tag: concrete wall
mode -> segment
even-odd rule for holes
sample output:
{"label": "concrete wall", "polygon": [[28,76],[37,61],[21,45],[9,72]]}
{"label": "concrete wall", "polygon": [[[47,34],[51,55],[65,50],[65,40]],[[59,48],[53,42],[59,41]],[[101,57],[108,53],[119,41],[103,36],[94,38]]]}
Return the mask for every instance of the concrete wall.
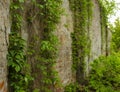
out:
{"label": "concrete wall", "polygon": [[8,44],[8,33],[10,32],[10,28],[9,15],[9,9],[10,1],[8,0],[0,0],[0,92],[7,92],[7,57],[6,59]]}
{"label": "concrete wall", "polygon": [[[57,30],[55,34],[57,35],[59,41],[58,52],[58,57],[56,61],[56,64],[55,69],[57,70],[60,80],[63,85],[64,86],[69,84],[70,83],[75,81],[76,80],[76,76],[74,72],[73,74],[72,67],[72,42],[71,33],[74,32],[74,25],[73,27],[74,22],[73,13],[75,13],[71,11],[70,6],[69,0],[63,0],[62,8],[64,9],[64,14],[61,16],[60,21],[57,26]],[[32,88],[38,88],[42,85],[39,82],[42,77],[41,78],[40,70],[36,67],[39,62],[35,59],[39,52],[39,45],[40,41],[33,40],[35,38],[33,37],[38,37],[39,40],[42,38],[42,32],[44,29],[44,24],[42,21],[42,17],[36,15],[32,22],[28,22],[28,16],[33,16],[39,12],[39,10],[32,5],[30,1],[31,0],[27,0],[25,4],[25,8],[23,16],[24,18],[22,29],[22,35],[25,40],[26,38],[27,44],[28,47],[32,42],[34,43],[34,47],[33,48],[35,51],[36,52],[32,55],[28,57],[28,62],[30,63],[31,67],[32,76],[36,77],[35,78],[35,80],[33,82]],[[94,59],[98,58],[101,54],[106,53],[106,42],[105,44],[106,38],[106,31],[102,36],[101,22],[100,7],[98,1],[99,0],[92,0],[93,5],[92,10],[93,12],[92,16],[92,20],[89,29],[87,29],[88,31],[88,37],[91,43],[90,44],[90,53],[86,58],[86,74],[88,74],[90,69],[90,64]],[[58,91],[62,92],[64,91],[59,89],[55,91],[58,92]],[[104,39],[104,43],[103,44],[102,38]],[[104,51],[103,53],[102,49],[103,47]],[[37,75],[37,76],[34,75],[38,74]],[[79,76],[81,76],[80,74]],[[105,46],[102,46],[103,45]]]}
{"label": "concrete wall", "polygon": [[[59,44],[60,43],[58,47],[59,52],[58,57],[56,61],[57,62],[55,68],[58,72],[59,77],[61,82],[64,86],[70,83],[75,81],[75,75],[72,71],[72,42],[71,33],[74,32],[73,27],[73,21],[72,12],[70,9],[69,0],[63,0],[63,2],[62,6],[64,9],[65,10],[65,14],[61,16],[60,22],[58,23],[55,35],[56,34],[59,40]],[[35,79],[33,83],[32,88],[38,88],[40,87],[39,80],[41,79],[41,75],[39,69],[35,66],[39,63],[35,58],[39,52],[38,49],[39,49],[39,45],[37,44],[41,41],[36,41],[32,39],[36,36],[37,36],[39,40],[42,38],[42,33],[44,26],[42,21],[42,17],[36,16],[34,20],[29,23],[28,22],[28,16],[32,16],[32,14],[35,15],[38,11],[35,7],[31,5],[30,0],[26,0],[24,13],[23,14],[24,21],[23,22],[22,31],[22,35],[25,40],[26,38],[27,44],[25,45],[29,46],[31,42],[34,42],[34,46],[33,48],[35,51],[36,52],[32,55],[28,57],[28,61],[31,66],[31,71],[33,76],[35,76]],[[109,32],[106,33],[108,33],[108,37],[104,37],[107,35],[102,35],[101,28],[101,23],[100,8],[98,2],[98,0],[92,0],[93,4],[93,12],[91,25],[88,33],[89,39],[91,43],[90,50],[90,54],[86,59],[86,66],[87,64],[86,72],[88,73],[90,69],[90,68],[89,64],[96,58],[107,51],[105,46],[107,46],[107,47],[109,51],[109,48],[110,43],[109,43],[110,39]],[[9,11],[10,7],[9,9],[10,1],[8,0],[1,0],[0,3],[0,92],[8,92],[6,91],[7,85],[7,62],[6,58],[8,45],[8,33],[10,32]],[[109,42],[107,43],[108,42],[104,43],[102,42],[102,38]],[[104,52],[102,49],[102,44],[104,44],[103,49],[104,47]],[[38,74],[38,76],[33,75],[35,74]],[[63,92],[63,90],[62,90],[58,92]],[[109,44],[109,45],[105,45],[108,44]]]}
{"label": "concrete wall", "polygon": [[90,53],[90,61],[92,61],[96,58],[98,58],[101,54],[101,38],[102,40],[101,35],[101,21],[100,12],[100,8],[97,0],[92,0],[93,4],[93,8],[92,6],[93,11],[92,18],[92,22],[90,27],[90,31],[89,34],[91,42]]}
{"label": "concrete wall", "polygon": [[59,47],[59,53],[57,61],[56,68],[60,77],[62,84],[65,85],[71,83],[73,81],[74,81],[72,70],[72,44],[71,46],[72,42],[71,34],[73,31],[73,22],[72,13],[70,9],[69,0],[63,0],[63,4],[62,6],[65,11],[65,14],[61,16],[60,22],[57,27],[57,35],[59,40],[59,44],[60,42],[58,49]]}
{"label": "concrete wall", "polygon": [[[61,82],[64,86],[74,81],[74,79],[72,71],[72,43],[71,32],[73,32],[73,24],[72,13],[70,9],[69,2],[69,0],[63,0],[63,2],[62,6],[65,12],[66,13],[62,15],[60,19],[60,21],[57,26],[57,30],[55,34],[57,35],[59,42],[58,50],[59,52],[58,57],[56,61],[57,62],[55,66],[56,71],[57,71]],[[34,36],[36,37],[40,37],[37,39],[41,39],[42,37],[42,32],[44,28],[44,26],[40,18],[38,20],[38,16],[30,23],[27,22],[27,16],[31,16],[35,15],[35,11],[37,14],[37,8],[35,9],[28,0],[27,2],[26,0],[25,10],[23,15],[24,19],[22,29],[22,34],[23,38],[27,41],[27,46],[29,46],[33,41],[34,43],[34,48],[35,52],[32,56],[28,57],[28,61],[31,65],[31,71],[33,72],[32,75],[37,74],[37,76],[35,76],[35,79],[32,86],[34,90],[34,88],[39,88],[41,84],[40,85],[39,81],[41,77],[39,69],[36,66],[38,62],[35,59],[35,58],[37,55],[39,47],[38,43],[40,42],[36,41],[33,40]],[[58,92],[58,90],[55,91]],[[60,91],[62,92],[62,90]]]}
{"label": "concrete wall", "polygon": [[[61,16],[61,19],[59,25],[58,23],[58,28],[57,35],[59,39],[60,43],[59,50],[59,55],[57,61],[56,68],[60,77],[61,81],[63,85],[66,85],[76,80],[75,73],[71,70],[72,66],[72,50],[71,46],[72,47],[71,43],[72,43],[71,33],[74,32],[73,26],[74,22],[73,13],[70,9],[70,7],[69,0],[63,0],[63,7],[65,10],[65,14],[66,12],[67,16],[65,15]],[[110,52],[110,34],[109,30],[105,29],[106,30],[102,32],[101,18],[101,14],[100,7],[98,1],[99,0],[91,0],[93,5],[92,8],[92,21],[90,23],[88,31],[88,37],[90,41],[90,52],[88,56],[86,58],[86,70],[85,74],[88,75],[90,70],[90,64],[93,60],[97,58],[101,55],[104,54],[105,56],[107,52],[106,47]],[[106,36],[106,31],[108,31],[107,34]],[[77,75],[80,76],[82,75]],[[109,37],[106,37],[107,36]],[[109,45],[106,45],[107,44]]]}
{"label": "concrete wall", "polygon": [[93,60],[97,58],[102,54],[102,49],[101,51],[102,45],[102,36],[101,32],[102,34],[101,30],[102,32],[101,27],[101,22],[100,7],[98,1],[99,0],[92,0],[93,5],[92,8],[92,19],[89,30],[88,29],[89,33],[88,31],[89,34],[88,35],[90,39],[90,52],[86,60],[86,73],[88,76],[90,68],[90,64]]}
{"label": "concrete wall", "polygon": [[92,22],[90,26],[90,29],[88,30],[89,32],[88,36],[89,36],[91,44],[90,47],[90,56],[89,54],[86,64],[87,64],[87,68],[86,70],[88,71],[86,71],[88,75],[90,68],[90,64],[93,60],[97,58],[101,55],[109,55],[110,53],[110,47],[111,37],[111,33],[109,29],[108,30],[104,22],[102,25],[102,18],[100,6],[98,0],[92,0],[93,5],[92,10],[93,11],[92,14]]}

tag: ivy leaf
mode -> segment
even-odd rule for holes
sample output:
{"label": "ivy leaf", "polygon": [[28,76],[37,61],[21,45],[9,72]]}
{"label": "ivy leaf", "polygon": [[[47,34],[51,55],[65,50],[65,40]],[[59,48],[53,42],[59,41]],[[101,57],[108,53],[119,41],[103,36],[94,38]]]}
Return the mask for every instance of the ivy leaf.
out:
{"label": "ivy leaf", "polygon": [[16,66],[15,67],[16,72],[19,72],[20,71],[20,67],[18,65]]}
{"label": "ivy leaf", "polygon": [[20,8],[16,5],[15,4],[12,8],[16,9]]}
{"label": "ivy leaf", "polygon": [[26,76],[25,78],[25,82],[27,83],[28,82],[28,78]]}

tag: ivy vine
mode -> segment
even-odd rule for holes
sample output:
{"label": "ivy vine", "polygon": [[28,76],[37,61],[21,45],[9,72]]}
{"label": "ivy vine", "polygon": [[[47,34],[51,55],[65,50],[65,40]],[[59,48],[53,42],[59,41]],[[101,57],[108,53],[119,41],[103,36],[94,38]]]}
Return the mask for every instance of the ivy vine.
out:
{"label": "ivy vine", "polygon": [[[10,91],[13,92],[28,92],[28,85],[30,80],[32,80],[32,76],[31,78],[29,71],[28,67],[29,67],[26,60],[25,45],[26,42],[25,41],[21,36],[20,34],[21,30],[22,20],[22,16],[20,12],[22,12],[23,8],[23,6],[22,6],[24,2],[24,0],[19,0],[15,1],[12,1],[11,4],[11,18],[12,22],[11,29],[11,34],[9,36],[9,43],[8,54],[7,58],[8,58],[9,76],[8,74],[9,79]],[[26,67],[28,70],[25,70]]]}
{"label": "ivy vine", "polygon": [[[55,88],[60,87],[60,84],[57,72],[54,68],[54,67],[56,63],[57,56],[58,51],[57,46],[58,48],[58,39],[56,35],[55,34],[57,25],[60,19],[60,17],[62,13],[63,12],[61,8],[62,0],[43,0],[39,2],[37,0],[33,0],[32,3],[39,11],[34,16],[32,15],[30,19],[29,19],[31,23],[37,16],[42,17],[42,19],[41,20],[44,26],[43,27],[41,38],[37,34],[37,37],[33,37],[34,42],[32,42],[33,45],[31,49],[33,52],[31,53],[33,54],[37,53],[33,51],[35,45],[39,46],[38,52],[36,56],[35,54],[35,61],[37,61],[37,66],[36,66],[40,71],[40,81],[39,79],[40,88],[35,89],[34,91],[37,92],[54,92],[55,90]],[[36,76],[39,76],[39,74],[36,74]]]}
{"label": "ivy vine", "polygon": [[[47,26],[44,27],[43,38],[41,42],[40,51],[41,51],[40,53],[41,59],[40,57],[40,62],[44,63],[43,64],[44,70],[42,73],[43,77],[42,81],[45,86],[48,86],[46,87],[47,88],[43,87],[42,92],[54,92],[54,87],[58,85],[59,79],[57,75],[57,72],[53,69],[53,65],[54,66],[56,62],[58,49],[57,50],[58,43],[58,39],[56,35],[54,33],[56,30],[56,25],[59,21],[61,13],[61,8],[62,0],[47,0],[49,1],[45,1],[44,10],[45,10],[44,13],[44,20],[45,22],[43,23]],[[47,73],[44,73],[45,72]]]}
{"label": "ivy vine", "polygon": [[92,18],[92,4],[91,0],[69,0],[70,2],[71,9],[73,10],[74,16],[74,33],[72,34],[73,44],[72,42],[73,56],[73,67],[76,71],[77,76],[78,76],[80,77],[75,79],[77,79],[79,83],[83,83],[84,76],[85,70],[85,58],[89,53],[90,46],[89,43],[90,45],[88,38],[87,33],[89,29],[87,31],[87,26],[88,28],[90,24],[91,23],[87,21]]}

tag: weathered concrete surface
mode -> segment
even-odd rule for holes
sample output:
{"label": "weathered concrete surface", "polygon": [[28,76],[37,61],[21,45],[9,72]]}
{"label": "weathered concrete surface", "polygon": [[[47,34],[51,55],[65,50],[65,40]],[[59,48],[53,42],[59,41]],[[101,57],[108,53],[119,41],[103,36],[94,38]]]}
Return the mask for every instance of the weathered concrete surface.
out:
{"label": "weathered concrete surface", "polygon": [[59,53],[57,61],[56,68],[58,72],[58,74],[60,78],[62,84],[65,85],[66,85],[72,82],[74,78],[73,79],[72,66],[72,48],[71,44],[72,44],[71,32],[73,32],[73,24],[72,13],[69,6],[69,0],[63,0],[63,4],[62,6],[64,9],[66,14],[61,17],[60,22],[58,25],[57,30],[57,37],[58,35],[59,43],[60,43],[58,49],[59,47]]}
{"label": "weathered concrete surface", "polygon": [[0,0],[0,92],[7,92],[7,57],[6,59],[8,44],[8,33],[10,32],[10,28],[9,15],[9,9],[10,1],[8,0]]}
{"label": "weathered concrete surface", "polygon": [[90,54],[89,54],[87,58],[86,56],[86,73],[88,76],[90,69],[90,63],[101,55],[106,55],[110,54],[110,46],[111,38],[111,34],[110,30],[107,29],[105,23],[102,24],[101,21],[102,23],[102,18],[100,8],[100,4],[99,6],[98,0],[92,0],[93,5],[92,10],[93,8],[92,12],[93,10],[92,15],[92,19],[91,23],[92,22],[90,26],[90,29],[88,31],[90,32],[88,32],[89,34],[88,35],[90,39]]}
{"label": "weathered concrete surface", "polygon": [[112,33],[110,29],[108,27],[107,30],[107,34],[106,45],[107,43],[106,48],[106,55],[110,55],[111,53],[111,46],[110,48],[112,39]]}
{"label": "weathered concrete surface", "polygon": [[97,58],[101,55],[101,25],[100,21],[101,23],[100,12],[100,8],[97,0],[92,0],[93,4],[93,12],[92,21],[90,29],[90,35],[89,33],[91,42],[91,46],[90,49],[91,47],[90,52],[90,59],[89,57],[90,61],[92,61]]}
{"label": "weathered concrete surface", "polygon": [[88,75],[90,70],[90,63],[95,59],[99,57],[102,53],[101,54],[102,39],[101,30],[102,32],[101,27],[101,20],[100,11],[100,7],[98,1],[99,0],[92,0],[93,5],[92,8],[92,20],[90,26],[88,30],[88,36],[90,37],[88,37],[90,41],[90,52],[88,56],[86,58],[86,75]]}

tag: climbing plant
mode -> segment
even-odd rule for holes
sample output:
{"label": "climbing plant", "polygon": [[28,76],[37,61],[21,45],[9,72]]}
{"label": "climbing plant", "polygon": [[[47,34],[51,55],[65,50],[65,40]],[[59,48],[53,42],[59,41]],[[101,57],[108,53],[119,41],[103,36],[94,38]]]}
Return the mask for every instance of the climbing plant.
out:
{"label": "climbing plant", "polygon": [[41,42],[40,49],[40,57],[41,55],[40,62],[44,63],[43,64],[44,70],[42,73],[43,75],[43,79],[42,81],[45,86],[46,84],[46,89],[44,86],[42,90],[45,92],[53,92],[54,90],[53,86],[54,87],[57,87],[58,86],[58,82],[59,78],[58,79],[57,72],[53,69],[55,68],[53,68],[56,62],[56,60],[58,53],[57,55],[58,50],[57,49],[58,43],[58,39],[54,32],[56,31],[56,25],[59,21],[61,13],[62,13],[61,8],[62,0],[47,0],[49,1],[45,1],[44,10],[44,22],[45,20],[44,25],[45,25],[43,34],[43,38]]}
{"label": "climbing plant", "polygon": [[[9,73],[8,77],[9,75],[9,79],[10,91],[13,92],[28,92],[28,85],[30,80],[32,80],[32,78],[29,73],[28,71],[29,69],[27,68],[29,67],[26,60],[25,46],[25,42],[26,43],[24,39],[23,40],[20,34],[21,31],[22,17],[21,13],[23,9],[22,3],[23,5],[24,1],[25,0],[18,0],[16,1],[12,1],[11,4],[11,22],[12,20],[11,29],[11,34],[9,35],[9,39],[8,56],[7,55],[8,61]],[[25,70],[26,67],[28,70]]]}
{"label": "climbing plant", "polygon": [[34,58],[37,63],[37,69],[39,69],[40,73],[35,75],[38,76],[40,75],[40,81],[39,79],[40,88],[35,89],[34,91],[47,92],[54,92],[55,88],[60,86],[59,79],[57,73],[57,72],[54,68],[54,67],[56,63],[57,56],[58,51],[57,46],[58,48],[58,39],[55,33],[57,31],[56,26],[57,28],[57,22],[58,24],[61,15],[63,11],[61,7],[62,1],[63,0],[41,0],[43,1],[32,0],[32,3],[34,7],[36,7],[37,10],[39,10],[35,15],[33,14],[30,19],[27,19],[31,22],[34,21],[35,17],[43,18],[37,21],[42,21],[43,26],[42,30],[43,29],[41,33],[42,33],[41,38],[40,38],[38,33],[37,37],[32,37],[36,39],[31,43],[35,45],[32,46],[32,51],[34,47],[35,46],[39,46],[39,49],[38,47],[37,52],[33,52],[32,54],[36,54]]}
{"label": "climbing plant", "polygon": [[[88,44],[90,44],[88,39],[89,39],[87,35],[88,33],[89,28],[87,31],[87,29],[90,25],[90,21],[87,21],[93,17],[91,17],[92,15],[92,4],[91,0],[69,0],[70,2],[71,10],[73,11],[74,17],[74,33],[72,35],[73,42],[72,44],[73,56],[72,54],[73,58],[73,67],[76,71],[77,75],[78,76],[80,77],[76,79],[80,82],[83,83],[83,80],[80,79],[84,79],[85,67],[85,59],[86,55],[90,54],[89,53],[90,45]],[[78,75],[82,75],[80,76]]]}

